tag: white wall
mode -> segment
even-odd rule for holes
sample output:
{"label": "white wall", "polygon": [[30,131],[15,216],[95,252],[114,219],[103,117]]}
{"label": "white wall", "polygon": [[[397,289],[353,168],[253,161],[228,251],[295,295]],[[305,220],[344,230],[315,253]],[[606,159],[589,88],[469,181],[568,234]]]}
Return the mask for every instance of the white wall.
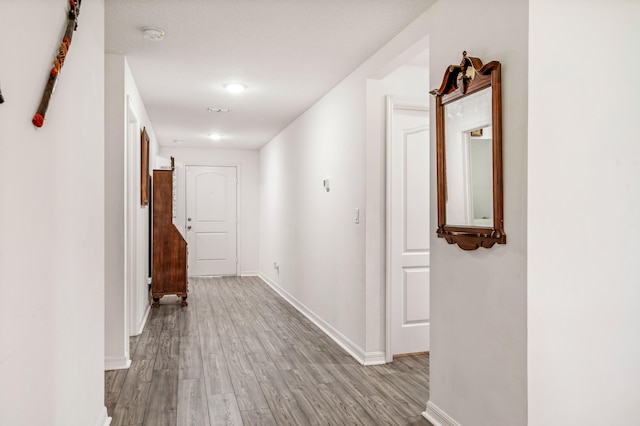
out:
{"label": "white wall", "polygon": [[[502,63],[504,184],[504,213],[507,244],[469,252],[447,243],[432,233],[431,250],[431,321],[430,398],[426,413],[441,411],[462,425],[524,425],[527,421],[527,307],[526,303],[527,233],[526,211],[527,199],[526,181],[527,153],[527,60],[528,0],[482,0],[471,2],[464,0],[438,1],[429,11],[430,63],[431,88],[440,87],[446,67],[460,62],[463,50],[485,61],[498,60]],[[432,223],[437,224],[435,185],[432,189]],[[432,176],[435,183],[435,151],[432,143]],[[432,141],[435,141],[435,126],[431,126]],[[435,111],[431,110],[431,119],[435,120]]]}
{"label": "white wall", "polygon": [[[432,7],[261,150],[261,273],[340,334],[363,359],[384,349],[384,140],[375,109],[367,104],[366,78],[385,76],[406,52],[428,39],[430,51],[430,88],[439,87],[446,66],[459,63],[463,49],[488,61],[494,59],[503,61],[505,189],[505,223],[509,244],[469,253],[432,236],[432,319],[431,410],[440,410],[462,424],[526,424],[526,241],[527,1],[470,2],[449,0]],[[353,221],[353,209],[364,203],[365,235]],[[451,30],[451,17],[456,15],[456,27],[480,28],[471,33]],[[321,182],[327,176],[331,178],[331,193],[323,192]],[[432,223],[436,223],[435,185],[432,192]],[[280,264],[279,274],[272,266],[274,261]],[[435,155],[432,169],[435,177]]]}
{"label": "white wall", "polygon": [[530,29],[528,210],[529,226],[528,256],[529,364],[529,425],[571,424],[592,425],[612,424],[623,425],[640,424],[640,281],[638,271],[640,252],[637,242],[640,238],[640,146],[637,135],[638,131],[640,80],[634,75],[640,64],[636,46],[640,36],[640,3],[636,1],[580,2],[565,0],[531,0],[529,14]]}
{"label": "white wall", "polygon": [[221,166],[238,166],[238,171],[239,233],[238,237],[239,275],[257,275],[259,271],[259,157],[259,151],[253,150],[208,149],[160,147],[160,155],[168,158],[173,156],[176,161],[188,165]]}
{"label": "white wall", "polygon": [[[149,309],[147,284],[149,255],[148,246],[149,206],[140,206],[140,141],[136,139],[130,152],[127,145],[129,110],[133,112],[138,122],[139,130],[145,127],[150,138],[150,169],[154,167],[153,161],[157,150],[157,142],[150,122],[125,58],[120,55],[106,54],[105,59],[105,166],[105,229],[106,233],[105,248],[105,299],[106,313],[105,336],[105,369],[126,368],[129,363],[129,336],[137,334],[141,331]],[[131,251],[133,286],[130,290],[126,284],[126,257],[125,225],[129,221],[132,234],[132,247]],[[127,173],[134,178],[133,195],[129,208],[131,212],[128,217],[125,202],[125,177]]]}
{"label": "white wall", "polygon": [[[378,220],[384,220],[384,199],[379,197],[383,187],[384,139],[383,122],[376,122],[377,130],[370,131],[367,126],[368,115],[377,115],[384,121],[384,93],[375,99],[367,96],[367,79],[383,77],[425,49],[425,15],[416,20],[260,150],[260,271],[265,279],[284,292],[336,338],[362,362],[370,357],[379,358],[384,348],[384,270],[379,262],[384,250],[384,226]],[[330,192],[325,192],[321,182],[328,177],[331,183]],[[361,211],[360,225],[354,223],[355,207]],[[374,206],[376,216],[372,222],[367,209]],[[368,102],[378,103],[379,109],[369,107]],[[369,193],[378,198],[370,203]],[[274,261],[280,265],[279,271],[273,268]],[[376,180],[370,188],[369,176]],[[369,136],[382,138],[371,142]]]}
{"label": "white wall", "polygon": [[124,90],[124,56],[105,55],[105,166],[105,331],[105,369],[122,368],[130,365],[127,314],[127,294],[125,282],[124,255],[125,251],[124,240],[124,223],[125,219],[123,194],[124,186],[124,158],[126,131],[126,104]]}
{"label": "white wall", "polygon": [[0,424],[18,426],[45,425],[73,426],[102,425],[105,421],[103,364],[104,356],[104,62],[104,1],[83,2],[79,23],[42,128],[35,129],[30,120],[36,111],[66,23],[68,0],[11,0],[2,2],[0,50],[4,59],[0,68],[0,81],[6,102],[0,106],[0,288],[4,301],[0,314]]}
{"label": "white wall", "polygon": [[[352,78],[331,92],[275,138],[260,151],[260,270],[265,277],[283,289],[344,336],[347,345],[364,349],[364,223],[354,224],[354,208],[364,209],[364,123],[365,87],[363,79]],[[330,192],[324,192],[323,181],[327,176],[330,180]],[[280,265],[279,275],[273,267],[274,261]]]}

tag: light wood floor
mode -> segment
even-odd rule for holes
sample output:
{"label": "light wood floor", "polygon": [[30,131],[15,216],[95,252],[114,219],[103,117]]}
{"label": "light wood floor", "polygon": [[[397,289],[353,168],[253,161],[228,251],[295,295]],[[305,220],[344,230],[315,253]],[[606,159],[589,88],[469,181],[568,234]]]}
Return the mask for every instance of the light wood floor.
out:
{"label": "light wood floor", "polygon": [[129,370],[105,371],[105,401],[113,426],[132,425],[431,425],[420,415],[428,400],[428,355],[399,358],[387,365],[363,367],[321,331],[258,278],[190,278],[189,307],[181,308],[177,299],[163,298],[160,307],[152,310],[143,333],[131,339],[132,364]]}

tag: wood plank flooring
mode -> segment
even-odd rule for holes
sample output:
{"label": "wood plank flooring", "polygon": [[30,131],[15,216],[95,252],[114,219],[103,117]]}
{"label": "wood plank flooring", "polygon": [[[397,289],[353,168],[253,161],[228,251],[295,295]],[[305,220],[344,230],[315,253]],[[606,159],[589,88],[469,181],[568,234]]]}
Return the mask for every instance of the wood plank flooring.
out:
{"label": "wood plank flooring", "polygon": [[131,339],[132,364],[129,370],[105,371],[105,401],[113,426],[208,425],[431,425],[421,416],[429,396],[429,355],[397,358],[392,364],[363,367],[305,317],[256,277],[226,277],[222,278],[190,278],[189,306],[181,309],[178,298],[163,298],[160,307],[152,311],[142,334]]}

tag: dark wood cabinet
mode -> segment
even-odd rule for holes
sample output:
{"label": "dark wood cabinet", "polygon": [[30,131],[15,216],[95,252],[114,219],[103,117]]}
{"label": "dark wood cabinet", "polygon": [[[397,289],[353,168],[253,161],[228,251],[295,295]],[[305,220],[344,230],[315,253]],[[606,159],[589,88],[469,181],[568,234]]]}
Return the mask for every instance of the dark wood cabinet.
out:
{"label": "dark wood cabinet", "polygon": [[151,292],[153,300],[152,307],[158,307],[160,298],[166,295],[176,295],[182,298],[182,306],[187,306],[187,288],[188,284],[187,271],[187,243],[173,223],[173,166],[171,170],[154,170],[152,182],[152,277]]}

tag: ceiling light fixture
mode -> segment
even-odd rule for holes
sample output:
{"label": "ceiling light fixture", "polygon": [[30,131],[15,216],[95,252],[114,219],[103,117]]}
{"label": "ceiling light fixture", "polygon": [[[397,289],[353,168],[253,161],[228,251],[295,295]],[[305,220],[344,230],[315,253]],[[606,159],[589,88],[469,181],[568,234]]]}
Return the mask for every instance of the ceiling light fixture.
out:
{"label": "ceiling light fixture", "polygon": [[165,31],[162,29],[158,27],[143,27],[142,29],[143,37],[148,40],[153,41],[159,41],[163,40],[165,35]]}
{"label": "ceiling light fixture", "polygon": [[238,83],[229,83],[224,85],[224,87],[228,92],[233,93],[240,93],[245,91],[247,87],[248,86]]}
{"label": "ceiling light fixture", "polygon": [[222,135],[217,133],[212,133],[214,134],[209,134],[209,136],[212,140],[217,141],[221,140],[222,139]]}

